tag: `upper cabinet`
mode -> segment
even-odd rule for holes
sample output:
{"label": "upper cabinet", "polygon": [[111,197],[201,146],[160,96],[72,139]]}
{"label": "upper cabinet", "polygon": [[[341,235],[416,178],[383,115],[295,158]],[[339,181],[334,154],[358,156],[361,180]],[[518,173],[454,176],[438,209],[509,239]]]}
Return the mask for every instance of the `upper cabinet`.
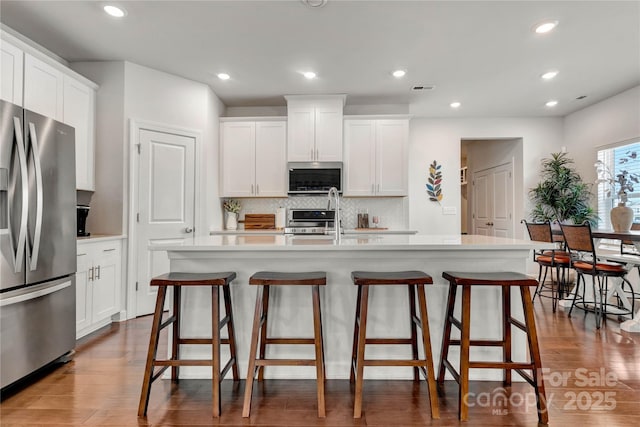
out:
{"label": "upper cabinet", "polygon": [[63,122],[75,128],[76,150],[76,188],[86,190],[94,190],[95,187],[94,176],[95,116],[95,90],[80,82],[65,75],[63,88],[64,98]]}
{"label": "upper cabinet", "polygon": [[24,54],[22,50],[4,40],[0,40],[0,99],[7,101],[19,106],[23,106],[23,76]]}
{"label": "upper cabinet", "polygon": [[288,141],[287,160],[303,162],[316,161],[323,162],[343,161],[343,109],[345,101],[345,95],[331,95],[319,97],[301,96],[286,96],[288,116]]}
{"label": "upper cabinet", "polygon": [[225,118],[221,120],[221,152],[220,159],[221,181],[221,197],[287,197],[286,174],[286,121],[280,118],[268,120],[264,118],[254,120],[250,118],[245,119]]}
{"label": "upper cabinet", "polygon": [[63,121],[64,107],[63,103],[64,83],[64,77],[61,71],[29,54],[25,54],[24,69],[24,108],[54,119],[58,121]]}
{"label": "upper cabinet", "polygon": [[71,126],[75,129],[76,155],[76,189],[92,191],[95,189],[94,176],[95,119],[97,85],[23,41],[2,30],[0,65],[0,98]]}
{"label": "upper cabinet", "polygon": [[406,196],[408,192],[408,117],[387,119],[377,118],[366,119],[358,118],[345,118],[345,154],[344,169],[345,185],[344,196]]}

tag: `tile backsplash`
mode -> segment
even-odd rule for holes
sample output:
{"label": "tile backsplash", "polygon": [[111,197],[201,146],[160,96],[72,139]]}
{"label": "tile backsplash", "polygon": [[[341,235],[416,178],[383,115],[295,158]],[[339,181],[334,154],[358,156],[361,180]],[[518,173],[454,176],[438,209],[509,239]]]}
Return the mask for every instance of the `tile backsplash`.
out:
{"label": "tile backsplash", "polygon": [[[378,227],[385,227],[391,229],[408,229],[408,209],[406,197],[386,198],[340,198],[343,226],[349,229],[357,227],[357,213],[364,209],[368,211],[370,226],[373,227],[372,220],[373,215],[380,217]],[[240,220],[248,213],[262,213],[266,214],[275,213],[278,208],[283,207],[289,209],[327,209],[328,197],[302,196],[286,198],[260,198],[238,199],[242,206],[240,213]],[[222,223],[215,229],[224,229]],[[221,199],[221,210],[223,199]]]}

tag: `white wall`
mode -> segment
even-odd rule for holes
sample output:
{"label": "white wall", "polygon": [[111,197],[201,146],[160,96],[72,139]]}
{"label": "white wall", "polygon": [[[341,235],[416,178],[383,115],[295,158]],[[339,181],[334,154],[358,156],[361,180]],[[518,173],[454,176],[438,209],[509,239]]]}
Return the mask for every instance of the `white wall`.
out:
{"label": "white wall", "polygon": [[593,165],[596,159],[596,153],[600,147],[640,138],[640,85],[586,108],[566,116],[564,122],[564,143],[570,155],[575,161],[576,168],[586,182],[594,182],[597,178],[595,169]]}
{"label": "white wall", "polygon": [[73,69],[91,79],[99,85],[96,102],[95,191],[91,199],[91,208],[87,221],[87,230],[93,234],[121,234],[126,233],[124,226],[126,222],[125,211],[127,192],[125,185],[125,152],[123,143],[126,131],[124,119],[124,63],[119,61],[111,62],[79,62],[71,64]]}
{"label": "white wall", "polygon": [[[563,118],[462,118],[458,119],[444,118],[413,118],[410,123],[409,176],[409,228],[416,229],[421,233],[456,234],[460,233],[460,213],[461,197],[459,185],[460,145],[462,139],[512,139],[523,138],[523,182],[521,188],[514,188],[515,192],[521,191],[523,212],[528,212],[526,192],[537,184],[540,160],[552,152],[559,151],[562,145],[563,127]],[[443,165],[443,197],[442,205],[429,201],[425,188],[429,164],[434,160]],[[457,215],[442,215],[442,206],[453,207],[457,209]],[[524,231],[517,227],[515,237],[524,237]]]}

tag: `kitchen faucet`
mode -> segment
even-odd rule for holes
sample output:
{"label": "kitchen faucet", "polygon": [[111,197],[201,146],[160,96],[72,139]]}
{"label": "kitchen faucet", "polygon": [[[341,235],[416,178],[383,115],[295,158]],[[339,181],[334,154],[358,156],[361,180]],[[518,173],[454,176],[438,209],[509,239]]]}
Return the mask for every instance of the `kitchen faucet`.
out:
{"label": "kitchen faucet", "polygon": [[339,192],[336,187],[330,187],[328,194],[328,204],[327,209],[330,210],[331,206],[332,197],[334,200],[334,226],[335,240],[339,243],[341,239],[341,217],[340,219]]}

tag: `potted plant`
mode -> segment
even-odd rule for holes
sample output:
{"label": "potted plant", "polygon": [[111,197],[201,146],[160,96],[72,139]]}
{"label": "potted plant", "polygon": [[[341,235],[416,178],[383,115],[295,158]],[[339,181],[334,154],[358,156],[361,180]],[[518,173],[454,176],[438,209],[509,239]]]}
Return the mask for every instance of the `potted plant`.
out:
{"label": "potted plant", "polygon": [[[612,208],[610,212],[611,223],[614,231],[623,232],[629,231],[633,222],[634,217],[634,213],[632,209],[626,205],[628,197],[628,192],[634,192],[634,184],[640,183],[640,176],[624,169],[619,171],[615,176],[604,162],[599,160],[594,164],[598,175],[597,184],[605,184],[608,188],[605,189],[607,198],[611,197],[612,192],[615,192],[619,201],[617,206]],[[637,158],[636,151],[627,152],[625,156],[619,159],[619,164],[625,164]]]}
{"label": "potted plant", "polygon": [[586,184],[575,170],[573,166],[573,160],[567,157],[567,153],[552,153],[550,158],[542,159],[540,172],[541,180],[538,185],[529,192],[530,198],[534,205],[531,215],[532,220],[536,222],[552,222],[581,224],[587,222],[594,226],[599,218],[590,204],[591,196],[590,185]]}
{"label": "potted plant", "polygon": [[238,213],[239,213],[241,209],[241,205],[239,201],[232,199],[228,199],[223,201],[223,208],[225,212],[225,229],[230,230],[236,230],[237,228]]}

